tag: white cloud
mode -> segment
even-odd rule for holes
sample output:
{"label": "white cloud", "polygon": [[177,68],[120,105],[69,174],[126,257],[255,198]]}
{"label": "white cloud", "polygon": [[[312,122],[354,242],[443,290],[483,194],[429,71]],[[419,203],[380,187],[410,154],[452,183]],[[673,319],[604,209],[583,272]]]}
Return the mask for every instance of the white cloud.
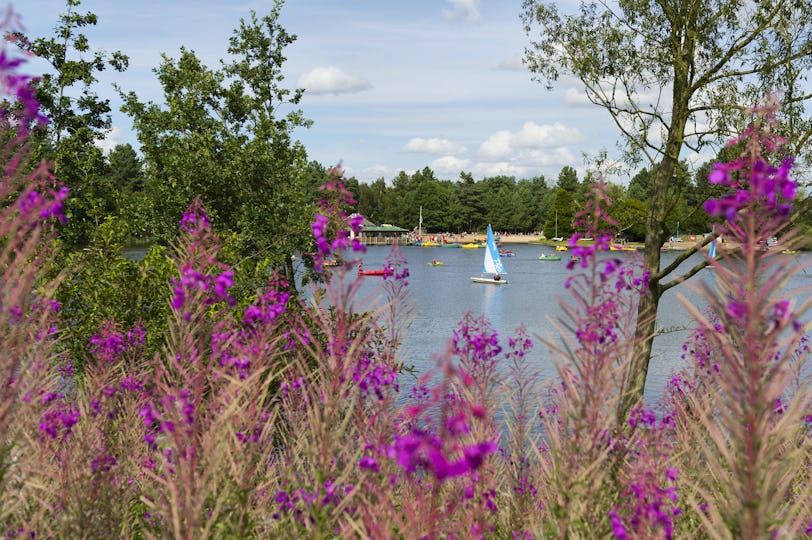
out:
{"label": "white cloud", "polygon": [[518,155],[516,159],[530,166],[537,167],[557,167],[567,165],[573,165],[578,161],[573,153],[567,148],[563,147],[559,147],[549,150],[545,150],[535,149],[522,152]]}
{"label": "white cloud", "polygon": [[486,163],[482,162],[478,163],[473,166],[471,172],[476,177],[488,177],[504,175],[505,176],[514,176],[518,178],[524,177],[529,173],[530,168],[511,162],[503,161]]}
{"label": "white cloud", "polygon": [[538,125],[533,122],[525,122],[521,129],[514,133],[504,130],[496,132],[481,144],[477,156],[486,160],[503,160],[514,154],[519,149],[528,149],[558,147],[569,144],[576,144],[584,141],[586,137],[576,128],[569,128],[560,123]]}
{"label": "white cloud", "polygon": [[426,139],[417,137],[412,139],[403,147],[403,151],[436,154],[460,154],[464,153],[468,150],[463,146],[447,139],[434,138]]}
{"label": "white cloud", "polygon": [[519,55],[514,56],[502,59],[497,66],[497,70],[510,71],[521,72],[525,72],[529,71],[527,67],[523,62],[523,57]]}
{"label": "white cloud", "polygon": [[484,159],[496,160],[505,158],[512,153],[512,149],[511,144],[513,136],[508,130],[502,130],[493,134],[481,144],[478,152],[478,156]]}
{"label": "white cloud", "polygon": [[[383,165],[373,165],[375,166],[366,167],[358,171],[357,177],[362,180],[365,179],[370,183],[380,178],[391,178],[395,173],[391,168]],[[347,176],[356,176],[354,173]]]}
{"label": "white cloud", "polygon": [[586,139],[577,128],[569,128],[558,122],[551,124],[540,125],[533,122],[526,122],[520,131],[513,136],[513,143],[517,146],[531,148],[558,146],[564,144],[573,144],[582,142]]}
{"label": "white cloud", "polygon": [[585,90],[572,87],[568,87],[565,92],[563,100],[564,104],[571,107],[596,107],[588,98]]}
{"label": "white cloud", "polygon": [[299,77],[296,86],[305,88],[308,93],[313,94],[332,94],[355,93],[372,88],[372,85],[363,77],[346,73],[334,66],[328,66],[324,67],[317,67]]}
{"label": "white cloud", "polygon": [[453,7],[450,9],[444,9],[443,14],[446,19],[454,21],[460,21],[468,23],[475,23],[480,19],[479,6],[479,0],[447,0]]}
{"label": "white cloud", "polygon": [[445,157],[438,158],[431,162],[430,167],[432,170],[442,174],[456,175],[461,171],[466,170],[470,167],[471,161],[466,159],[462,159],[452,156],[443,156]]}
{"label": "white cloud", "polygon": [[109,130],[104,139],[96,139],[94,142],[95,146],[101,149],[105,153],[107,153],[117,146],[118,144],[122,144],[122,141],[124,134],[120,128],[114,126]]}

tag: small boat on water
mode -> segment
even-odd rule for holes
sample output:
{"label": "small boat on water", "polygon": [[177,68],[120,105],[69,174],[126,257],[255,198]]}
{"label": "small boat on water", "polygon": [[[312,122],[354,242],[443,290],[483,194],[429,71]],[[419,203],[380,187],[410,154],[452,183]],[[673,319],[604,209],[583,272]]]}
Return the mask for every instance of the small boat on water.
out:
{"label": "small boat on water", "polygon": [[623,245],[618,245],[612,244],[614,245],[610,245],[610,251],[637,251],[637,248],[633,246]]}
{"label": "small boat on water", "polygon": [[471,242],[473,243],[469,243],[463,244],[462,243],[461,248],[466,249],[476,249],[484,247],[484,245],[480,243],[476,242]]}
{"label": "small boat on water", "polygon": [[461,244],[457,242],[453,242],[449,243],[444,243],[440,244],[440,247],[447,248],[461,248]]}
{"label": "small boat on water", "polygon": [[429,262],[428,265],[433,266],[442,266],[445,264],[441,261],[439,261],[433,260]]}
{"label": "small boat on water", "polygon": [[440,244],[438,242],[431,240],[427,241],[423,241],[421,244],[422,247],[438,247]]}
{"label": "small boat on water", "polygon": [[561,256],[559,255],[542,253],[538,258],[538,260],[549,261],[559,261],[561,260]]}
{"label": "small boat on water", "polygon": [[358,271],[358,275],[371,276],[382,276],[386,273],[384,269],[364,269],[363,264],[359,264]]}
{"label": "small boat on water", "polygon": [[509,250],[499,250],[499,253],[501,257],[514,257],[515,255],[513,251]]}
{"label": "small boat on water", "polygon": [[505,274],[506,272],[500,256],[490,223],[488,226],[484,258],[482,268],[482,273],[480,277],[470,277],[471,281],[475,283],[486,283],[500,285],[509,283],[506,279],[503,279],[501,274]]}
{"label": "small boat on water", "polygon": [[560,252],[564,252],[568,251],[568,250],[567,246],[563,245],[557,245],[555,249]]}

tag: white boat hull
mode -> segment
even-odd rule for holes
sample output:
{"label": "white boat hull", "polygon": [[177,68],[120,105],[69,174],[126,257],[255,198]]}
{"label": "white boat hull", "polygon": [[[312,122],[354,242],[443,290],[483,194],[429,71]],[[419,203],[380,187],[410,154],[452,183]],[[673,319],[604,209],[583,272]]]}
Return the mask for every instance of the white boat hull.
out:
{"label": "white boat hull", "polygon": [[499,285],[507,284],[509,282],[505,279],[496,280],[492,278],[482,277],[471,277],[471,281],[477,283],[489,283]]}

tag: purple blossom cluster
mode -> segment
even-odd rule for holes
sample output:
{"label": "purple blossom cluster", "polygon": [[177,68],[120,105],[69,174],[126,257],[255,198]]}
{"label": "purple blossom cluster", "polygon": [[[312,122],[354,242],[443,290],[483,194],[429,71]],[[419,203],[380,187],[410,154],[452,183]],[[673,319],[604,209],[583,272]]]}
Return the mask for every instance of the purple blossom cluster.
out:
{"label": "purple blossom cluster", "polygon": [[71,435],[72,429],[79,421],[81,417],[78,407],[65,403],[63,398],[54,395],[53,405],[47,409],[43,415],[39,424],[39,430],[43,432],[53,439],[69,437]]}
{"label": "purple blossom cluster", "polygon": [[[223,301],[232,307],[236,302],[228,291],[233,285],[234,272],[228,268],[218,275],[205,274],[187,264],[181,271],[180,279],[173,280],[173,293],[172,306],[174,310],[179,311],[183,310],[188,298],[192,297],[201,292],[205,294],[204,304],[210,304]],[[183,317],[188,321],[191,316],[191,312],[186,310]]]}
{"label": "purple blossom cluster", "polygon": [[115,323],[109,322],[102,326],[100,334],[96,334],[90,338],[89,348],[93,356],[98,363],[115,363],[129,350],[133,350],[137,351],[144,343],[146,335],[142,325],[138,324],[125,333],[121,332]]}
{"label": "purple blossom cluster", "polygon": [[[413,474],[419,470],[429,473],[440,482],[476,471],[482,464],[486,456],[493,453],[497,450],[497,445],[493,442],[477,443],[463,446],[461,450],[462,455],[458,458],[449,458],[446,442],[438,436],[428,431],[414,429],[409,433],[403,436],[397,436],[394,443],[388,450],[388,457],[396,460],[406,473]],[[468,433],[467,426],[461,432]]]}
{"label": "purple blossom cluster", "polygon": [[31,190],[21,196],[18,207],[22,215],[25,216],[36,213],[41,221],[45,221],[54,218],[64,225],[68,220],[64,212],[64,201],[68,195],[68,188],[64,186],[57,191],[51,193],[50,197],[46,197],[35,190]]}
{"label": "purple blossom cluster", "polygon": [[283,290],[279,290],[287,287],[287,283],[283,281],[271,282],[257,302],[252,304],[245,308],[243,315],[243,322],[248,326],[267,326],[272,323],[285,312],[286,305],[290,299],[290,292]]}
{"label": "purple blossom cluster", "polygon": [[475,318],[468,312],[460,323],[459,328],[453,331],[452,340],[452,353],[461,359],[467,365],[475,365],[479,363],[491,363],[496,361],[502,352],[502,348],[499,342],[498,333],[493,330],[484,317]]}
{"label": "purple blossom cluster", "polygon": [[728,163],[716,163],[708,178],[709,183],[728,187],[732,191],[719,199],[709,199],[704,206],[709,215],[724,217],[735,232],[740,217],[746,209],[750,209],[749,215],[761,215],[785,220],[793,208],[791,202],[796,196],[798,185],[789,175],[793,165],[793,157],[785,157],[777,167],[770,164],[764,156],[773,156],[780,152],[786,141],[778,135],[778,123],[776,117],[779,106],[778,95],[768,96],[765,104],[751,109],[755,119],[740,136],[730,141],[731,146],[740,144],[745,146],[740,157]]}
{"label": "purple blossom cluster", "polygon": [[[273,498],[278,510],[273,515],[273,519],[279,519],[284,515],[288,515],[305,528],[309,528],[315,524],[312,508],[321,508],[330,507],[337,508],[342,505],[342,501],[352,493],[355,487],[349,484],[343,485],[336,485],[333,480],[327,479],[320,487],[313,491],[303,488],[296,489],[291,491],[278,490]],[[352,509],[344,509],[348,512]]]}
{"label": "purple blossom cluster", "polygon": [[[751,165],[746,158],[727,163],[716,163],[708,179],[710,183],[722,185],[732,188],[733,192],[718,199],[709,199],[703,207],[710,216],[722,216],[730,222],[736,221],[738,212],[753,205],[773,215],[786,216],[793,210],[790,202],[796,195],[797,183],[788,177],[793,164],[793,158],[787,158],[776,168],[760,157]],[[746,180],[742,180],[736,173],[749,167],[745,176]]]}
{"label": "purple blossom cluster", "polygon": [[353,380],[364,395],[374,394],[379,399],[383,399],[386,390],[391,388],[395,392],[399,391],[398,378],[398,371],[397,367],[379,362],[377,356],[373,354],[363,354],[352,368],[353,372]]}
{"label": "purple blossom cluster", "polygon": [[362,253],[366,251],[366,246],[360,241],[359,236],[364,219],[360,214],[348,216],[344,209],[355,202],[351,194],[346,189],[342,180],[343,172],[339,164],[327,171],[329,179],[320,189],[325,193],[325,197],[318,202],[321,212],[314,214],[314,221],[310,224],[316,247],[316,252],[314,256],[314,266],[317,272],[323,271],[323,265],[325,260],[334,254],[340,256],[348,249]]}
{"label": "purple blossom cluster", "polygon": [[[0,94],[11,97],[11,101],[20,104],[20,110],[14,112],[12,117],[8,119],[20,129],[22,133],[27,133],[29,127],[48,124],[48,120],[40,111],[40,104],[35,95],[35,90],[32,83],[38,80],[38,78],[18,73],[18,69],[25,63],[25,59],[11,54],[8,48],[8,43],[12,40],[6,37],[0,50]],[[10,4],[3,12],[3,16],[0,20],[0,29],[5,36],[18,35],[23,29],[19,16],[15,12]],[[3,115],[9,117],[10,111],[3,110]]]}

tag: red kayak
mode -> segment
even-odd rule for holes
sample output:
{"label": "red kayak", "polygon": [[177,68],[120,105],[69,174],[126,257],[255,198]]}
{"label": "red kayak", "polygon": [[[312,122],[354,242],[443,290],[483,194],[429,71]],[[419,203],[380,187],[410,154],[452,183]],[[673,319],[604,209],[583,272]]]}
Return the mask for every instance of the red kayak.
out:
{"label": "red kayak", "polygon": [[367,270],[363,269],[363,265],[359,264],[359,269],[358,271],[359,275],[378,276],[383,276],[386,271],[383,269],[373,269]]}

